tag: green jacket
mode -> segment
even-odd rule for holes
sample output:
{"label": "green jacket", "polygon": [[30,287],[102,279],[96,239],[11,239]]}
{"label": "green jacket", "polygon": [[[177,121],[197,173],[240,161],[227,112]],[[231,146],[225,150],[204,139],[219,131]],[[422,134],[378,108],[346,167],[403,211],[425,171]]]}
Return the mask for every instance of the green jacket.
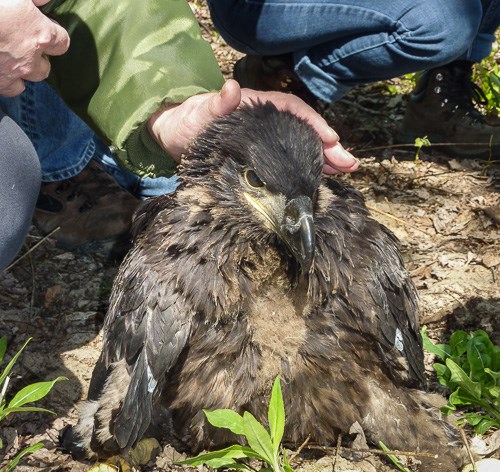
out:
{"label": "green jacket", "polygon": [[148,118],[164,104],[180,103],[192,95],[220,90],[223,78],[209,44],[202,39],[197,22],[186,0],[53,0],[43,8],[46,13],[67,29],[71,38],[71,45],[68,52],[62,56],[51,58],[52,71],[49,80],[70,107],[78,114],[108,143],[117,149],[116,155],[126,167],[142,176],[169,176],[175,172],[175,164],[151,138],[145,124]]}

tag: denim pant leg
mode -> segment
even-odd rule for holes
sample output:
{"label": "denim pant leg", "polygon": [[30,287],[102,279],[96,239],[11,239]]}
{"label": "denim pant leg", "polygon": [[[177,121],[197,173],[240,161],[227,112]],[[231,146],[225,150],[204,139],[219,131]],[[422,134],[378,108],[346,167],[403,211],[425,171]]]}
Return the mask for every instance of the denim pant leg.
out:
{"label": "denim pant leg", "polygon": [[157,178],[141,178],[116,163],[108,146],[72,111],[49,85],[43,82],[26,82],[26,89],[21,95],[12,98],[0,97],[0,107],[21,127],[33,144],[40,159],[42,171],[42,181],[53,182],[71,178],[81,172],[92,158],[101,161],[106,169],[117,181],[121,186],[140,197],[147,197],[171,192],[175,187],[176,179]]}
{"label": "denim pant leg", "polygon": [[53,182],[71,178],[81,172],[88,163],[94,154],[95,149],[94,134],[65,104],[49,85],[43,82],[32,83],[26,81],[26,90],[20,95],[12,98],[0,97],[0,105],[7,114],[17,123],[32,142],[39,157],[42,171],[42,181],[47,182]]}
{"label": "denim pant leg", "polygon": [[0,270],[4,269],[12,260],[20,249],[29,230],[32,216],[36,203],[41,182],[40,163],[34,148],[28,137],[10,117],[4,114],[0,107]]}
{"label": "denim pant leg", "polygon": [[488,56],[491,52],[493,44],[495,40],[495,33],[500,25],[500,0],[482,0],[483,10],[482,20],[476,37],[470,47],[462,58],[478,63]]}
{"label": "denim pant leg", "polygon": [[443,65],[465,54],[477,35],[482,17],[482,0],[291,0],[208,0],[214,24],[229,44],[245,53],[261,55],[276,55],[293,52],[296,73],[314,94],[328,102],[338,100],[352,87],[359,84],[382,80],[412,72]]}

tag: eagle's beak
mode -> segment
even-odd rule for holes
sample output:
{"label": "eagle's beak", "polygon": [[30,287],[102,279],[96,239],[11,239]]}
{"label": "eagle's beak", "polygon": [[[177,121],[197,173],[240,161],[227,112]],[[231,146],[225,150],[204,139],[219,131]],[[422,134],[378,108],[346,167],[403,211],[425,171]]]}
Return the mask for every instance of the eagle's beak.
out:
{"label": "eagle's beak", "polygon": [[308,273],[312,264],[315,248],[315,234],[313,214],[313,207],[311,199],[306,196],[300,196],[290,201],[286,204],[282,222],[279,227],[279,233],[285,243],[301,266],[303,275]]}
{"label": "eagle's beak", "polygon": [[289,201],[282,195],[274,195],[270,194],[263,198],[256,198],[248,193],[243,194],[252,207],[259,212],[270,227],[281,239],[301,266],[302,274],[307,274],[311,267],[314,255],[315,245],[315,235],[313,213],[313,207],[311,199],[306,196],[301,196]]}

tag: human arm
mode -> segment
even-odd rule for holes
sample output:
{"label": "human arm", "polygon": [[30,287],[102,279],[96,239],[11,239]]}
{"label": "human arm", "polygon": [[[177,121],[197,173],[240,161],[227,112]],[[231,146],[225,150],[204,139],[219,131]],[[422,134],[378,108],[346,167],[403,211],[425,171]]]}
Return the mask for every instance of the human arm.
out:
{"label": "human arm", "polygon": [[49,3],[45,8],[46,13],[53,17],[71,33],[71,46],[64,56],[52,58],[52,70],[49,80],[69,106],[81,117],[108,143],[116,147],[116,155],[126,167],[141,176],[172,175],[175,171],[175,163],[151,137],[146,126],[147,121],[159,108],[186,101],[191,96],[220,90],[224,81],[210,45],[202,39],[198,24],[187,2],[176,0],[144,0],[140,2],[129,0],[117,2],[110,0],[57,0]]}
{"label": "human arm", "polygon": [[50,64],[46,56],[63,54],[69,47],[69,35],[64,29],[41,12],[37,7],[46,3],[50,0],[0,0],[0,96],[12,97],[18,95],[24,91],[24,80],[39,81],[46,79],[50,71]]}

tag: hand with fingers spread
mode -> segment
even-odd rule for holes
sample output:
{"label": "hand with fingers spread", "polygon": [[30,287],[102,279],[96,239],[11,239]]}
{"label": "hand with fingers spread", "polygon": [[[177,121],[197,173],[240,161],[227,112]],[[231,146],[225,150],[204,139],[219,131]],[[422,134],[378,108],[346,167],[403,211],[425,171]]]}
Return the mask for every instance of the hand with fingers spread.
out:
{"label": "hand with fingers spread", "polygon": [[45,80],[50,72],[50,65],[47,56],[64,54],[69,46],[69,36],[66,30],[50,19],[37,8],[50,0],[0,0],[0,95],[10,97],[18,95],[24,91],[24,80],[35,81]]}
{"label": "hand with fingers spread", "polygon": [[148,123],[149,130],[153,137],[170,156],[178,162],[193,138],[215,118],[226,115],[237,109],[240,104],[258,100],[263,101],[271,101],[280,110],[286,110],[310,122],[322,139],[325,157],[324,172],[330,174],[341,172],[353,172],[359,167],[359,161],[343,148],[336,133],[319,114],[299,98],[293,95],[277,92],[265,92],[248,89],[241,89],[237,82],[229,79],[224,85],[220,93],[210,93],[192,96],[181,104],[173,105],[159,111],[151,117]]}

